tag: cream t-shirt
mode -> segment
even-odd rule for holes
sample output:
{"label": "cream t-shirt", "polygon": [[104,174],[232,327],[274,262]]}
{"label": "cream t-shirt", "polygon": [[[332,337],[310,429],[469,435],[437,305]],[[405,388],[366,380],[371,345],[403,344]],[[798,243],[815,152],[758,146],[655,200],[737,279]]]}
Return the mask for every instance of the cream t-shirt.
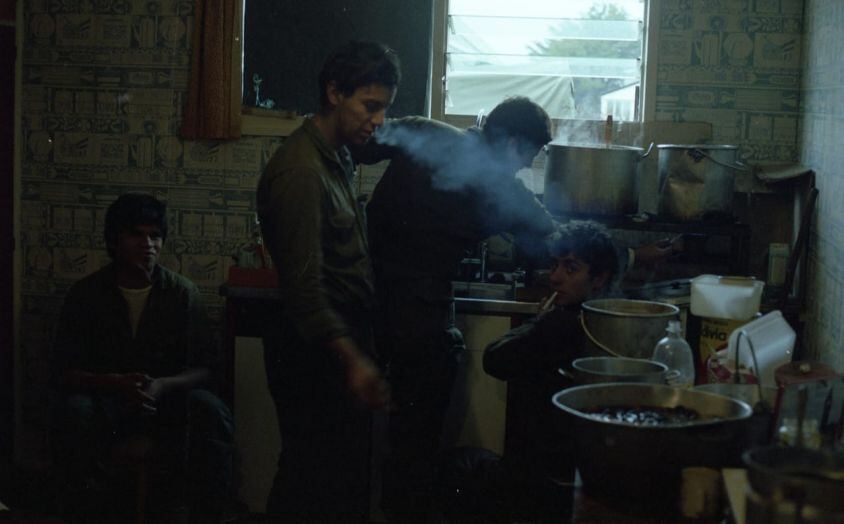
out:
{"label": "cream t-shirt", "polygon": [[152,287],[151,285],[144,288],[134,289],[126,288],[118,286],[127,304],[130,323],[132,328],[133,338],[136,334],[138,325]]}

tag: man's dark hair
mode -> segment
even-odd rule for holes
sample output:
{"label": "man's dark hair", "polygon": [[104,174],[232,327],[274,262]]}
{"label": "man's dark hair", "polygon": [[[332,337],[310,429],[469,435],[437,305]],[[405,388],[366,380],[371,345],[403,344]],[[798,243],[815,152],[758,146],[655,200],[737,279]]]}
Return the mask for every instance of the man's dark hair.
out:
{"label": "man's dark hair", "polygon": [[352,95],[357,88],[375,84],[384,86],[390,89],[395,89],[399,84],[401,78],[399,58],[395,52],[387,46],[380,43],[367,41],[352,41],[334,50],[326,60],[319,75],[320,103],[322,108],[327,105],[327,86],[333,82],[341,93],[347,96]]}
{"label": "man's dark hair", "polygon": [[543,108],[528,98],[521,95],[507,98],[496,106],[489,114],[483,127],[483,133],[489,143],[497,144],[512,138],[538,149],[551,141],[550,126],[551,122],[548,114]]}
{"label": "man's dark hair", "polygon": [[608,231],[603,225],[592,221],[584,220],[574,220],[560,226],[553,235],[550,245],[550,254],[554,257],[564,256],[570,254],[590,265],[590,275],[597,276],[607,271],[611,279],[617,271],[617,255]]}
{"label": "man's dark hair", "polygon": [[104,237],[109,256],[114,260],[116,253],[119,233],[129,230],[139,225],[154,225],[160,230],[163,241],[167,237],[166,204],[160,201],[150,194],[137,192],[121,194],[108,208],[105,218]]}

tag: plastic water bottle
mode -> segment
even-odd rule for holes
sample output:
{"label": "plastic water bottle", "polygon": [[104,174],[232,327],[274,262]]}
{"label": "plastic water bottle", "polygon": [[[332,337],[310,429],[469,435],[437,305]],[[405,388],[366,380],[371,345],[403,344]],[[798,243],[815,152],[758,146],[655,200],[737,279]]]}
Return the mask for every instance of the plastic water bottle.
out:
{"label": "plastic water bottle", "polygon": [[677,387],[690,387],[694,384],[695,374],[695,369],[692,351],[689,345],[681,335],[681,325],[679,320],[670,320],[666,332],[666,336],[659,340],[654,349],[652,360],[665,364],[668,368],[667,380],[669,385]]}

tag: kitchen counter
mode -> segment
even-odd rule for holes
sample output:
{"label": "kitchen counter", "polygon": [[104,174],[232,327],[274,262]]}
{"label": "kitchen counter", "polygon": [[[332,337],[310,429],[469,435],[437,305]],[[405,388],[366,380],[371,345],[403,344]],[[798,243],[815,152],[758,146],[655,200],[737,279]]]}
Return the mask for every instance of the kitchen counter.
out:
{"label": "kitchen counter", "polygon": [[[482,298],[475,298],[455,297],[455,309],[458,314],[496,315],[509,316],[520,315],[529,316],[535,315],[539,309],[539,303],[507,300],[497,300]],[[259,300],[269,300],[274,301],[281,299],[281,291],[277,288],[269,287],[230,286],[224,283],[220,288],[220,295],[232,299]]]}
{"label": "kitchen counter", "polygon": [[[234,337],[243,336],[259,337],[269,308],[267,302],[277,302],[283,294],[278,288],[269,286],[231,285],[227,283],[220,286],[219,294],[226,298],[226,337],[227,361],[231,364],[234,360]],[[504,317],[509,317],[511,321],[517,323],[523,318],[535,315],[539,308],[539,303],[507,300],[495,300],[483,298],[470,298],[456,297],[455,302],[455,312],[460,315],[470,315]]]}
{"label": "kitchen counter", "polygon": [[538,314],[540,304],[535,302],[527,302],[504,300],[497,300],[477,298],[467,298],[457,297],[455,300],[455,313],[462,314],[494,315],[513,316],[520,315],[531,316]]}

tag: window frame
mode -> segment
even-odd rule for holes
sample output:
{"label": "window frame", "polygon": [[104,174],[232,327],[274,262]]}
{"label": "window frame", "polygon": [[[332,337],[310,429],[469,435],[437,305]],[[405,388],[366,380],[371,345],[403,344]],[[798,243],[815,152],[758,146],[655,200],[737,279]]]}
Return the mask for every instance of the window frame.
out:
{"label": "window frame", "polygon": [[246,0],[241,0],[238,4],[234,26],[234,38],[232,66],[232,94],[236,99],[232,101],[232,110],[239,110],[241,114],[241,136],[275,136],[284,137],[288,136],[302,124],[304,117],[287,115],[282,111],[278,111],[243,105],[244,30],[244,20]]}
{"label": "window frame", "polygon": [[[281,111],[271,110],[243,105],[243,69],[245,0],[240,0],[236,15],[232,67],[232,93],[237,99],[232,101],[233,108],[240,107],[242,122],[241,134],[245,136],[288,136],[301,125],[304,117],[287,115]],[[444,105],[444,88],[446,64],[446,35],[448,19],[448,0],[433,0],[433,27],[431,71],[426,107],[430,118],[446,122],[461,128],[466,128],[475,124],[476,116],[466,115],[446,115]],[[655,117],[658,36],[659,28],[657,17],[661,0],[646,0],[643,32],[644,44],[639,107],[639,119],[631,123],[638,124],[653,121]]]}
{"label": "window frame", "polygon": [[[430,97],[430,117],[463,128],[474,125],[477,117],[472,115],[446,115],[444,105],[446,73],[446,34],[448,23],[448,0],[434,0],[434,24],[432,68],[429,97]],[[643,36],[644,40],[643,61],[641,72],[639,103],[637,110],[640,117],[630,123],[639,124],[654,120],[655,110],[655,91],[658,35],[659,27],[657,16],[660,0],[646,0],[645,5]],[[586,123],[591,120],[581,120]],[[554,119],[555,123],[560,119]]]}

